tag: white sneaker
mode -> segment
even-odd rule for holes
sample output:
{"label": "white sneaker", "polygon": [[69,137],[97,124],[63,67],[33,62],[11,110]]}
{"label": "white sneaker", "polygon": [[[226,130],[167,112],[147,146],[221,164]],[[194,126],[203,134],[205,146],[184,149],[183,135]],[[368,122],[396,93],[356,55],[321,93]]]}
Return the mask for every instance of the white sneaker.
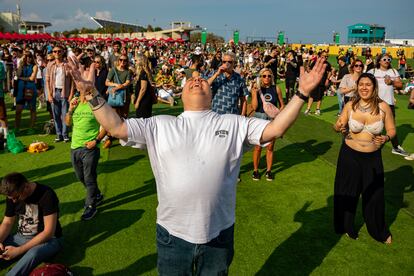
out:
{"label": "white sneaker", "polygon": [[414,159],[414,153],[412,153],[412,154],[405,157],[406,160],[413,161]]}
{"label": "white sneaker", "polygon": [[320,109],[316,109],[315,113],[314,114],[319,116],[320,115],[321,115]]}
{"label": "white sneaker", "polygon": [[310,109],[306,109],[304,113],[304,115],[309,115],[310,111]]}
{"label": "white sneaker", "polygon": [[405,157],[409,155],[409,153],[404,150],[399,144],[397,147],[392,149],[392,153],[395,154],[400,155]]}

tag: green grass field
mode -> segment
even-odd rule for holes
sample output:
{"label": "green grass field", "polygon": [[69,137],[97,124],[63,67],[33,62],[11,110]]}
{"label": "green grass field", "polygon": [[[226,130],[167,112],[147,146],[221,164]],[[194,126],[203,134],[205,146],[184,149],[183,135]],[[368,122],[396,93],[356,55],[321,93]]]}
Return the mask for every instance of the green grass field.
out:
{"label": "green grass field", "polygon": [[[232,275],[414,275],[414,181],[413,168],[414,162],[392,154],[390,146],[386,145],[383,150],[386,193],[386,220],[393,234],[393,245],[385,245],[374,241],[367,233],[359,207],[356,224],[360,231],[360,238],[356,241],[334,233],[332,224],[333,202],[333,186],[337,157],[342,138],[332,130],[332,124],[336,119],[337,106],[335,97],[324,97],[321,117],[302,115],[284,137],[276,142],[273,170],[276,174],[274,182],[267,182],[263,176],[260,182],[251,181],[252,165],[252,152],[245,153],[241,168],[242,181],[238,184],[235,237],[235,255],[230,271]],[[22,172],[29,178],[54,187],[60,199],[60,220],[64,229],[65,249],[54,261],[67,264],[78,275],[156,275],[155,223],[157,200],[155,183],[146,152],[117,145],[101,152],[98,183],[106,198],[97,215],[93,220],[86,222],[80,220],[85,192],[82,185],[75,177],[70,161],[70,145],[62,143],[53,144],[54,136],[26,135],[24,129],[28,124],[28,111],[24,115],[22,135],[18,138],[26,145],[36,140],[46,142],[51,146],[49,151],[39,154],[21,153],[16,155],[9,153],[0,153],[0,175],[15,171]],[[414,153],[414,111],[407,109],[408,96],[396,96],[398,101],[397,124],[400,141],[406,150]],[[155,108],[155,114],[178,114],[182,111],[181,105],[173,108],[158,104]],[[38,127],[48,118],[45,110],[39,112]],[[0,196],[0,213],[4,212],[5,198]],[[9,111],[10,125],[13,125],[14,113]],[[265,169],[264,155],[261,161],[262,174]]]}

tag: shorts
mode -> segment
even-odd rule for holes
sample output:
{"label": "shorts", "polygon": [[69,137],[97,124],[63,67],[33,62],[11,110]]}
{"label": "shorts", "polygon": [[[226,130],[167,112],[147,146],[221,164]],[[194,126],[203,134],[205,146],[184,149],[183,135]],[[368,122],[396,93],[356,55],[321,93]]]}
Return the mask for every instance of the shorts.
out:
{"label": "shorts", "polygon": [[324,86],[318,86],[311,92],[310,97],[315,101],[321,101],[323,97],[324,93],[326,89],[326,87]]}
{"label": "shorts", "polygon": [[0,97],[0,120],[6,120],[7,116],[6,107],[5,102],[3,97]]}
{"label": "shorts", "polygon": [[158,95],[161,99],[166,100],[168,100],[173,97],[172,94],[173,93],[172,90],[168,90],[160,89],[158,91]]}

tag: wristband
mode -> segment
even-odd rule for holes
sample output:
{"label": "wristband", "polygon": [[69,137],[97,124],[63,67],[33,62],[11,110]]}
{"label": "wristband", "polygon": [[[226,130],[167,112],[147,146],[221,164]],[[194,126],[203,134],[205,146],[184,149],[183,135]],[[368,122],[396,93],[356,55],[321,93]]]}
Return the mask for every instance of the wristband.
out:
{"label": "wristband", "polygon": [[308,101],[309,97],[310,96],[305,96],[299,89],[296,94],[296,96],[297,96],[301,99],[305,101],[305,102]]}
{"label": "wristband", "polygon": [[96,144],[99,144],[101,141],[99,139],[95,139]]}
{"label": "wristband", "polygon": [[391,139],[389,135],[386,135],[388,138],[387,142],[391,141]]}
{"label": "wristband", "polygon": [[92,92],[94,94],[92,98],[88,102],[93,112],[99,109],[103,106],[104,106],[106,102],[104,98],[100,96],[100,94],[95,90],[96,91]]}

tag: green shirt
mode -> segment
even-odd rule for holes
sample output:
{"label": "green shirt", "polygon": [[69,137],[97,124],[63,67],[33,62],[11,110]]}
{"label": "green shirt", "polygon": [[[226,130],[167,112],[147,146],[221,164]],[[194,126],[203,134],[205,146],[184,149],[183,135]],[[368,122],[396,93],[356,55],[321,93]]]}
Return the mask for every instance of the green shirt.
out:
{"label": "green shirt", "polygon": [[88,103],[79,103],[73,113],[72,118],[73,125],[72,138],[71,148],[74,149],[85,147],[86,142],[95,140],[99,133],[99,124],[96,119]]}

